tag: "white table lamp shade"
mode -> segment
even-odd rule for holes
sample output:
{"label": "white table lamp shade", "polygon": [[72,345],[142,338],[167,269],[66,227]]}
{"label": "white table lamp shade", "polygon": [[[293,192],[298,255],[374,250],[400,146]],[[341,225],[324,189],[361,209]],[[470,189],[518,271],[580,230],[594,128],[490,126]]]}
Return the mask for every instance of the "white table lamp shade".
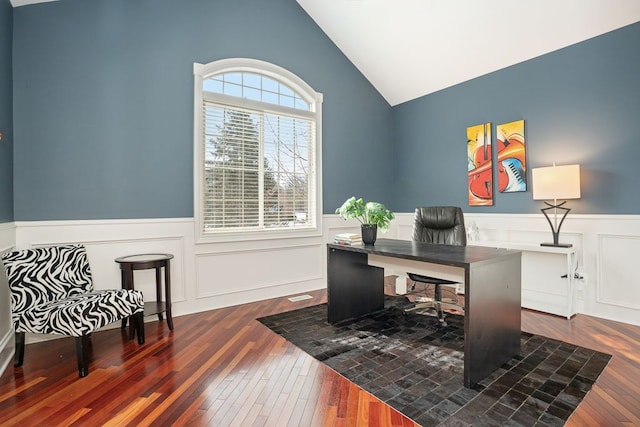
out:
{"label": "white table lamp shade", "polygon": [[534,200],[557,200],[576,199],[581,197],[580,188],[580,165],[571,165],[544,167],[532,169],[533,197]]}

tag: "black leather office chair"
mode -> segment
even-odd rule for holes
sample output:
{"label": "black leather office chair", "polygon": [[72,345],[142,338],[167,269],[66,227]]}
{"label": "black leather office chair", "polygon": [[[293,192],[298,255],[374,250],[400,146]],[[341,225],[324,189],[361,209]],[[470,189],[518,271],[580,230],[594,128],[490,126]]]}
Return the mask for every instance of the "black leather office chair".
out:
{"label": "black leather office chair", "polygon": [[[418,207],[415,211],[412,239],[417,242],[422,242],[449,245],[466,246],[466,233],[462,209],[458,207],[442,206],[434,207]],[[406,311],[422,310],[432,308],[436,310],[438,318],[442,325],[446,325],[442,309],[452,309],[464,312],[464,307],[459,304],[455,290],[451,291],[453,298],[442,298],[442,286],[456,286],[458,282],[411,273],[406,273],[413,282],[411,292],[415,291],[416,283],[423,283],[427,285],[434,285],[434,297],[416,297],[416,305]]]}

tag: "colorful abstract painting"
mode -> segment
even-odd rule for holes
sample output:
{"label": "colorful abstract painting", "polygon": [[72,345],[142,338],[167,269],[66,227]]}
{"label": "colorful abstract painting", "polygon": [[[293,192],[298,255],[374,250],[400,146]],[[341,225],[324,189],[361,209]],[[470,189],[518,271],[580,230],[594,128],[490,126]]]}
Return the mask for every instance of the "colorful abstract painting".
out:
{"label": "colorful abstract painting", "polygon": [[524,120],[519,120],[509,123],[503,124],[496,126],[497,139],[496,143],[497,151],[498,188],[500,192],[522,192],[527,190],[526,173],[525,145]]}
{"label": "colorful abstract painting", "polygon": [[468,192],[469,206],[489,206],[493,205],[493,174],[492,157],[491,134],[491,123],[486,123],[473,126],[467,128],[468,181]]}

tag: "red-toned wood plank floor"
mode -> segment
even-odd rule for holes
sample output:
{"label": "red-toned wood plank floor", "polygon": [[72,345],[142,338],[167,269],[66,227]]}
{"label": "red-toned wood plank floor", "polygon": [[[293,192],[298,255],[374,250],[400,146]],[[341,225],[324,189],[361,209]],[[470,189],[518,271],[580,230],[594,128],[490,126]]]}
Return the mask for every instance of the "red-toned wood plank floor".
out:
{"label": "red-toned wood plank floor", "polygon": [[[146,324],[146,343],[142,346],[128,340],[120,328],[93,333],[89,376],[81,379],[77,377],[74,340],[67,338],[27,345],[24,365],[20,368],[8,367],[0,378],[0,425],[41,426],[155,425],[272,426],[414,426],[413,422],[337,374],[266,328],[254,319],[267,315],[315,304],[326,301],[326,291],[308,292],[313,298],[296,303],[280,298],[174,318],[175,330],[171,333],[164,322],[152,321]],[[567,426],[640,426],[640,327],[579,315],[568,321],[564,318],[523,310],[522,315],[523,330],[559,339],[612,354],[613,358],[595,385],[568,421]]]}

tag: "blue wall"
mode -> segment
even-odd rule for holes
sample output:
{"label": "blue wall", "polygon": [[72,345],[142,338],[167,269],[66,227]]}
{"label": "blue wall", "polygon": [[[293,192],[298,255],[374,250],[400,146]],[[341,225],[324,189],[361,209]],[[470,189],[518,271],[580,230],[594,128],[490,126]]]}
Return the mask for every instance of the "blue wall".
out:
{"label": "blue wall", "polygon": [[[0,209],[0,221],[23,220],[189,217],[193,216],[193,62],[205,63],[227,57],[249,57],[269,61],[291,70],[324,95],[323,158],[324,213],[331,213],[351,194],[382,201],[397,212],[410,212],[416,205],[455,204],[470,212],[537,213],[542,204],[531,199],[530,168],[556,164],[581,163],[583,199],[569,202],[575,213],[640,214],[635,168],[640,156],[640,24],[636,24],[391,108],[293,0],[181,0],[68,0],[16,8],[13,14],[13,130],[2,129],[9,143],[0,145],[0,162],[9,162],[13,140],[13,210],[11,204],[11,174],[1,168],[0,197],[8,201]],[[466,195],[466,127],[489,121],[494,125],[520,119],[526,120],[529,191],[496,195],[493,207],[468,207]],[[0,64],[0,91],[11,86],[10,64]],[[0,20],[12,22],[7,0],[1,0]],[[3,111],[10,96],[0,99],[0,121],[12,113]],[[0,58],[10,58],[11,43],[0,46]],[[3,43],[12,34],[2,25]]]}
{"label": "blue wall", "polygon": [[0,145],[0,223],[13,221],[13,120],[12,71],[12,43],[13,13],[9,0],[0,0],[0,131],[3,135]]}
{"label": "blue wall", "polygon": [[[568,203],[575,213],[612,214],[640,214],[640,197],[638,171],[640,154],[640,22],[615,31],[397,106],[393,108],[396,157],[395,163],[396,189],[393,210],[409,212],[419,205],[453,204],[461,206],[467,212],[532,213],[544,206],[541,201],[532,201],[530,168],[544,166],[579,163],[581,167],[582,198]],[[495,142],[495,125],[525,119],[529,191],[520,193],[496,193],[493,207],[469,207],[467,198],[466,127],[492,121],[492,135]]]}
{"label": "blue wall", "polygon": [[[14,44],[15,220],[28,220],[193,217],[193,64],[231,57],[248,57],[268,61],[292,71],[324,95],[323,118],[324,212],[331,212],[353,193],[380,200],[392,194],[392,113],[388,104],[293,0],[135,0],[68,0],[16,8],[14,12]],[[354,159],[362,160],[366,168],[353,167]]]}

